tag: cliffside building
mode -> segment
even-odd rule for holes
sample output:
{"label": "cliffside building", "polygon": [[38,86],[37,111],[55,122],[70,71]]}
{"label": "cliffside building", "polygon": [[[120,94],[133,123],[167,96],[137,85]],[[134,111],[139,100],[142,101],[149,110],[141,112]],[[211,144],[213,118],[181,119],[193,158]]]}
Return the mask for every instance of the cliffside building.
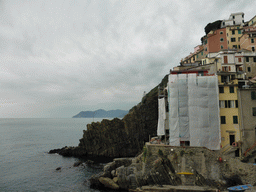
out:
{"label": "cliffside building", "polygon": [[221,28],[223,28],[227,26],[242,25],[244,24],[244,14],[243,12],[240,12],[236,13],[231,13],[230,17],[228,18],[230,19],[223,20],[221,24]]}
{"label": "cliffside building", "polygon": [[220,123],[219,112],[218,89],[218,83],[216,75],[212,76],[198,76],[194,73],[189,74],[169,74],[168,91],[169,115],[169,141],[170,145],[175,146],[179,146],[183,143],[190,146],[195,146],[206,147],[213,150],[220,150]]}
{"label": "cliffside building", "polygon": [[256,26],[247,26],[249,27],[244,27],[243,32],[243,34],[240,39],[240,45],[241,49],[245,49],[250,51],[255,52],[256,44]]}

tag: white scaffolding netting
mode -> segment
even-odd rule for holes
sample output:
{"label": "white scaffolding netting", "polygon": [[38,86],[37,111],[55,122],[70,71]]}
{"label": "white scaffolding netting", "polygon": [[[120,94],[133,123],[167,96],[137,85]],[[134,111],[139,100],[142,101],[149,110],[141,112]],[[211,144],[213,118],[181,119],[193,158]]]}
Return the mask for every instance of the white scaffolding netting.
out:
{"label": "white scaffolding netting", "polygon": [[165,126],[166,114],[165,99],[166,98],[159,98],[158,101],[158,123],[157,134],[158,136],[165,135]]}
{"label": "white scaffolding netting", "polygon": [[218,90],[218,82],[216,76],[196,76],[196,74],[180,74],[178,75],[169,75],[168,90],[169,112],[169,123],[170,145],[176,146],[180,146],[180,141],[190,141],[190,146],[203,146],[213,150],[220,150],[220,126],[219,113]]}

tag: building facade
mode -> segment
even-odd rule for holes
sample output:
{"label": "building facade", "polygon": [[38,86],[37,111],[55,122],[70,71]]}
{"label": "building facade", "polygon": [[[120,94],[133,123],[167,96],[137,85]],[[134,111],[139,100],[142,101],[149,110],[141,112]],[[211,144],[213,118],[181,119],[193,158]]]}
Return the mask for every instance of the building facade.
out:
{"label": "building facade", "polygon": [[[240,88],[242,89],[238,89],[239,111],[239,116],[242,117],[239,123],[241,129],[242,147],[242,152],[244,153],[253,146],[253,145],[256,141],[256,88]],[[256,159],[253,159],[252,162],[256,162]]]}
{"label": "building facade", "polygon": [[179,146],[183,143],[190,146],[195,146],[206,147],[213,150],[220,150],[220,122],[219,113],[218,90],[218,85],[217,76],[197,76],[196,73],[191,74],[169,74],[168,91],[169,115],[169,141],[170,145],[175,146]]}

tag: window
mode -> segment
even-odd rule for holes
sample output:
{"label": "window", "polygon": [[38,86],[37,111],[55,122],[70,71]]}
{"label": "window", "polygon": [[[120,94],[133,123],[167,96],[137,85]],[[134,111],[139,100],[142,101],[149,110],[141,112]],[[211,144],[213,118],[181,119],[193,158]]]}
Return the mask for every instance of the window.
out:
{"label": "window", "polygon": [[235,104],[235,100],[230,100],[230,108],[236,108]]}
{"label": "window", "polygon": [[230,93],[234,93],[234,87],[232,86],[229,87]]}
{"label": "window", "polygon": [[219,87],[219,93],[224,93],[224,87]]}
{"label": "window", "polygon": [[220,49],[223,49],[223,46],[221,44]]}
{"label": "window", "polygon": [[205,51],[207,51],[207,48],[205,48]]}
{"label": "window", "polygon": [[[225,116],[221,116],[221,124],[226,124],[226,120]],[[256,111],[256,110],[255,109],[255,111]],[[256,112],[255,113],[256,115]]]}
{"label": "window", "polygon": [[252,51],[254,52],[255,51],[255,47],[252,47]]}
{"label": "window", "polygon": [[238,58],[238,62],[242,62],[242,59],[240,58]]}
{"label": "window", "polygon": [[251,67],[247,67],[247,71],[250,72],[251,72]]}
{"label": "window", "polygon": [[207,44],[207,40],[205,40],[204,43],[205,46]]}
{"label": "window", "polygon": [[201,55],[203,55],[203,52],[201,52]]}
{"label": "window", "polygon": [[235,33],[235,30],[232,30],[232,35],[236,34]]}
{"label": "window", "polygon": [[233,116],[233,124],[238,124],[238,116]]}
{"label": "window", "polygon": [[225,101],[224,100],[220,100],[219,103],[219,107],[221,108],[225,108]]}
{"label": "window", "polygon": [[252,110],[252,111],[253,114],[251,115],[256,116],[256,107],[253,107]]}
{"label": "window", "polygon": [[233,49],[237,49],[237,45],[233,45]]}
{"label": "window", "polygon": [[229,100],[225,100],[225,108],[231,108],[231,101]]}
{"label": "window", "polygon": [[256,62],[256,57],[253,57],[253,62]]}
{"label": "window", "polygon": [[236,42],[236,38],[231,38],[231,42]]}
{"label": "window", "polygon": [[254,43],[254,39],[252,37],[251,42],[252,43]]}
{"label": "window", "polygon": [[240,29],[239,31],[238,29],[238,34],[242,34]]}
{"label": "window", "polygon": [[228,63],[228,59],[227,56],[224,56],[224,63]]}
{"label": "window", "polygon": [[249,57],[246,57],[246,62],[249,62]]}
{"label": "window", "polygon": [[256,92],[254,91],[252,91],[251,94],[251,98],[252,100],[256,100]]}
{"label": "window", "polygon": [[227,82],[229,82],[229,76],[222,75],[221,77],[221,81],[222,83]]}
{"label": "window", "polygon": [[225,22],[223,22],[223,26],[225,26]]}
{"label": "window", "polygon": [[220,34],[223,34],[223,31],[220,31]]}
{"label": "window", "polygon": [[235,19],[235,16],[233,16],[233,19]]}
{"label": "window", "polygon": [[223,42],[225,40],[222,38],[220,38],[220,41]]}

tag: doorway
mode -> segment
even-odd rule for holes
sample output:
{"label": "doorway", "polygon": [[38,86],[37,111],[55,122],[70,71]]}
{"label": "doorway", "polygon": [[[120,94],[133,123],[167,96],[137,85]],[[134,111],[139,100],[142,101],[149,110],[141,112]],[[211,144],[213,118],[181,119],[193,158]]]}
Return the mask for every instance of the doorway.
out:
{"label": "doorway", "polygon": [[229,135],[230,145],[232,145],[235,141],[235,135]]}

